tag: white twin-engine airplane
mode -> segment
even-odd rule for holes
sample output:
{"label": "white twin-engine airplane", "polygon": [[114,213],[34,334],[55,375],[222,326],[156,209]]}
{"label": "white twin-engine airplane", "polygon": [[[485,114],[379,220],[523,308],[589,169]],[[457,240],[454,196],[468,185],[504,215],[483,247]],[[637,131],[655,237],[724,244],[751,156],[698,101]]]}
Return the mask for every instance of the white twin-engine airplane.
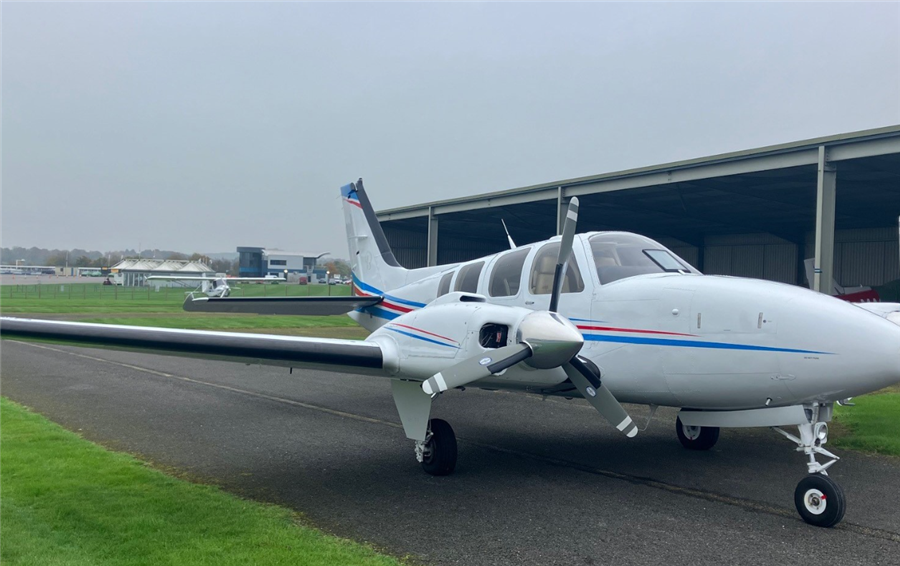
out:
{"label": "white twin-engine airplane", "polygon": [[[467,386],[583,398],[629,439],[640,430],[619,402],[681,408],[675,427],[679,440],[688,449],[707,450],[717,442],[720,427],[773,427],[806,455],[808,475],[796,485],[795,504],[804,521],[827,528],[840,522],[846,509],[843,491],[825,472],[839,458],[824,448],[834,403],[900,382],[900,327],[879,314],[803,288],[761,280],[703,275],[656,241],[628,232],[597,232],[575,235],[578,202],[572,198],[562,236],[459,264],[409,270],[398,265],[360,181],[341,188],[356,292],[355,297],[187,298],[187,310],[292,314],[344,312],[373,333],[363,341],[133,327],[4,318],[0,331],[7,336],[31,336],[177,355],[294,367],[307,367],[389,378],[404,432],[415,442],[415,453],[426,473],[444,475],[453,472],[457,456],[456,438],[448,422],[430,418],[432,401],[442,392]],[[782,428],[795,426],[800,430],[795,436]]]}
{"label": "white twin-engine airplane", "polygon": [[199,291],[203,293],[208,297],[213,297],[224,298],[230,296],[231,292],[231,288],[227,283],[252,282],[262,283],[279,282],[284,282],[285,278],[273,277],[236,277],[228,278],[222,275],[214,276],[176,276],[150,276],[145,279],[148,281],[174,281],[185,282],[199,286]]}

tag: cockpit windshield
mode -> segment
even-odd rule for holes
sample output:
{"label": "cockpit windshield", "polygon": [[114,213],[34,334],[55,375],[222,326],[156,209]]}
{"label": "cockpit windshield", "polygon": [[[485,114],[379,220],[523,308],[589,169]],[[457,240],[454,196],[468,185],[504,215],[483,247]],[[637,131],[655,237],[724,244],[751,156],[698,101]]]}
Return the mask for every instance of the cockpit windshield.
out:
{"label": "cockpit windshield", "polygon": [[589,239],[600,282],[606,284],[621,279],[638,275],[654,273],[699,273],[680,258],[658,243],[648,238],[634,234],[618,232],[597,234]]}

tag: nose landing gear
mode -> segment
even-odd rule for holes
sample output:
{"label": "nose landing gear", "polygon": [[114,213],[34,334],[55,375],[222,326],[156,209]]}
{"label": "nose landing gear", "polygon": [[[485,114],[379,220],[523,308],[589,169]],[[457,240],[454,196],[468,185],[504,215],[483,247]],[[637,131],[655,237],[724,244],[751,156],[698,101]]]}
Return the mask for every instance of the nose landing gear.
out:
{"label": "nose landing gear", "polygon": [[[814,422],[797,425],[800,434],[799,438],[777,427],[772,428],[796,444],[796,450],[807,455],[808,459],[807,463],[809,475],[799,482],[794,493],[795,507],[804,521],[815,526],[831,527],[842,521],[846,508],[846,500],[842,488],[827,475],[827,469],[839,460],[837,456],[822,447],[827,441],[828,433],[827,423],[816,421],[817,413],[812,420]],[[817,453],[832,460],[820,465],[816,459]]]}

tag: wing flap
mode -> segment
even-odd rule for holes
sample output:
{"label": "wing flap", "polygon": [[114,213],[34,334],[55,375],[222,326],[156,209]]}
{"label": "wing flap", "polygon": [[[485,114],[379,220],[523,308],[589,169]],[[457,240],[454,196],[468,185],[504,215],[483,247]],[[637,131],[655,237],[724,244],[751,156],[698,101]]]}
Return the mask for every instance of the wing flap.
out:
{"label": "wing flap", "polygon": [[0,334],[5,338],[17,337],[45,339],[74,345],[118,349],[178,356],[290,367],[302,367],[386,376],[381,348],[375,343],[362,341],[270,335],[158,328],[55,321],[1,317],[0,322]]}
{"label": "wing flap", "polygon": [[275,315],[334,315],[343,314],[359,308],[376,305],[382,301],[382,297],[376,296],[363,297],[359,296],[351,297],[235,297],[221,298],[188,296],[183,305],[184,310],[192,312]]}

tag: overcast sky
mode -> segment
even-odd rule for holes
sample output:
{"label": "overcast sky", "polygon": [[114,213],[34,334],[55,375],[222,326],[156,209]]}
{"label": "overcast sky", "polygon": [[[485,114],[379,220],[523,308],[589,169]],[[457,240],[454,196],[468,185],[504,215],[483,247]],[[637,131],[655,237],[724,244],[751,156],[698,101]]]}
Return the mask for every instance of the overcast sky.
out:
{"label": "overcast sky", "polygon": [[212,253],[253,245],[347,255],[338,187],[362,176],[376,210],[900,123],[900,3],[563,4],[136,3],[2,4],[2,245],[92,249],[155,248]]}

